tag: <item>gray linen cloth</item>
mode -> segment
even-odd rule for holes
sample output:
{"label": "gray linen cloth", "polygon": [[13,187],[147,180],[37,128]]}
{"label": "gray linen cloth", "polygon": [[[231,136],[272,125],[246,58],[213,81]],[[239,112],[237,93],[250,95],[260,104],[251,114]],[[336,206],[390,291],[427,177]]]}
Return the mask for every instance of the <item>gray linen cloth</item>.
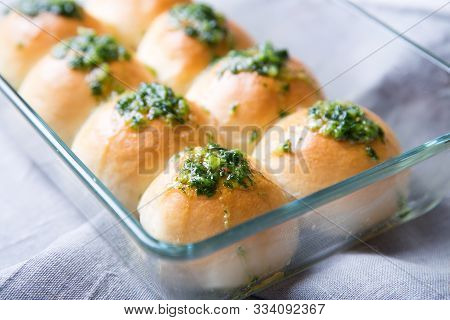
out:
{"label": "gray linen cloth", "polygon": [[[0,127],[0,182],[0,299],[156,299],[161,298],[157,291],[143,285],[136,275],[104,238],[98,236],[98,232],[54,186],[31,160],[24,156],[2,132]],[[335,255],[293,278],[257,294],[257,297],[269,299],[450,299],[450,199],[448,198],[426,215],[370,241],[370,245],[376,248],[381,255],[362,245]],[[395,74],[388,73],[376,84],[375,94],[364,97],[368,105],[377,105],[393,96],[409,99],[420,107],[428,97],[415,95],[412,87],[398,84],[410,83],[401,76],[407,74],[409,79],[419,76],[432,77],[419,63],[409,61],[403,65],[398,65]],[[450,28],[427,26],[434,32],[414,39],[450,59]],[[371,9],[399,23],[423,16],[429,6],[421,5],[407,15],[400,15],[397,7],[370,5]],[[448,82],[446,87],[433,87],[434,95],[444,97],[433,102],[448,104]],[[449,129],[450,119],[442,119],[434,115],[434,125]],[[397,91],[395,95],[385,94],[393,88]],[[407,68],[408,73],[397,72]]]}

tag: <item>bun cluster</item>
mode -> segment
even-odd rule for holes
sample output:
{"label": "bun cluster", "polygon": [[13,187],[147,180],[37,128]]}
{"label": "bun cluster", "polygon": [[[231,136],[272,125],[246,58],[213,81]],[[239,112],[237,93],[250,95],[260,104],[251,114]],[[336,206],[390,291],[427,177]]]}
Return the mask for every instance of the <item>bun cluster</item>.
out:
{"label": "bun cluster", "polygon": [[32,66],[56,44],[63,40],[76,34],[79,27],[87,27],[99,30],[104,29],[98,22],[73,0],[45,1],[40,1],[20,0],[15,7],[8,8],[8,12],[5,16],[0,18],[0,74],[4,77],[15,87],[19,87],[24,78],[30,70]]}
{"label": "bun cluster", "polygon": [[[255,44],[249,35],[233,22],[207,5],[178,0],[104,0],[86,1],[83,8],[73,0],[21,0],[19,5],[0,20],[0,72],[20,93],[36,111],[128,209],[136,215],[150,235],[160,240],[176,244],[188,244],[204,240],[279,207],[341,181],[399,154],[400,146],[389,126],[369,110],[349,102],[327,101],[311,71],[285,49],[278,48],[270,42]],[[211,288],[241,285],[283,269],[291,260],[297,247],[299,227],[293,223],[285,223],[231,246],[214,259],[204,258],[179,271],[187,272],[205,286]],[[404,182],[390,180],[353,195],[329,209],[329,218],[339,220],[349,201],[364,207],[375,196],[385,200],[346,226],[353,232],[389,218],[396,210],[395,199],[385,198],[389,188],[404,189]]]}

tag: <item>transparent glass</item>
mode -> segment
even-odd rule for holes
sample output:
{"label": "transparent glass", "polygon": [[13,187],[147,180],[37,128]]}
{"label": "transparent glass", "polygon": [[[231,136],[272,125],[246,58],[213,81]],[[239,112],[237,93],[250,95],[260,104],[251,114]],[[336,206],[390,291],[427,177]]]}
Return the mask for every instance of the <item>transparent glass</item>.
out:
{"label": "transparent glass", "polygon": [[[440,114],[445,119],[449,119],[450,103],[432,103],[437,96],[429,101],[410,101],[386,95],[372,84],[388,69],[392,68],[399,54],[403,60],[414,58],[437,79],[449,83],[448,71],[438,66],[423,51],[419,57],[409,44],[390,31],[339,1],[305,1],[287,0],[267,2],[261,7],[256,0],[233,1],[211,1],[216,7],[241,24],[258,40],[275,39],[279,45],[289,47],[292,54],[306,63],[320,80],[328,97],[352,100],[367,106],[377,106],[373,109],[393,127],[406,151],[402,154],[355,176],[200,242],[184,245],[172,245],[152,238],[101,182],[85,166],[2,77],[0,89],[11,102],[0,109],[1,126],[79,209],[136,275],[146,284],[155,289],[165,298],[188,298],[205,299],[242,298],[299,272],[333,253],[426,213],[440,201],[450,188],[450,122],[435,124],[428,114]],[[342,42],[352,49],[352,55],[327,48],[328,40],[339,36]],[[307,31],[311,24],[321,22],[320,29],[313,33]],[[419,87],[430,79],[426,77],[414,79]],[[405,113],[416,115],[403,122]],[[351,19],[352,25],[339,23]],[[285,18],[294,12],[295,19]],[[270,22],[264,18],[271,12]],[[427,112],[427,108],[435,108],[432,113]]]}
{"label": "transparent glass", "polygon": [[[450,68],[450,58],[445,53],[442,46],[436,48],[438,37],[433,38],[435,28],[450,29],[450,22],[448,18],[450,14],[450,7],[448,1],[442,0],[438,0],[426,1],[421,4],[416,2],[409,8],[399,3],[395,4],[386,1],[385,3],[367,2],[356,0],[346,0],[349,6],[353,6],[357,10],[370,19],[382,25],[400,37],[407,42],[411,44],[412,48],[418,48],[420,53],[425,53],[433,62],[438,64],[449,70]],[[400,11],[404,13],[399,20],[399,13]],[[445,42],[445,37],[440,39]],[[418,19],[420,19],[420,23],[416,23]],[[387,6],[390,10],[385,10]]]}

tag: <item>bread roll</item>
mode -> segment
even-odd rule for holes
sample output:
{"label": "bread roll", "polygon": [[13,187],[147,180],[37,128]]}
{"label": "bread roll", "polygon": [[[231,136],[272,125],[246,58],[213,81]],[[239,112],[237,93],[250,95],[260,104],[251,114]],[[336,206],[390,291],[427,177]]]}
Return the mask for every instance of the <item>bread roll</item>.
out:
{"label": "bread roll", "polygon": [[182,98],[175,96],[172,90],[159,84],[141,84],[137,92],[124,94],[118,99],[108,102],[93,113],[81,128],[74,141],[72,148],[74,152],[97,176],[130,211],[135,212],[138,201],[145,189],[155,176],[164,170],[167,160],[175,153],[190,145],[198,145],[199,137],[196,130],[197,126],[208,121],[207,115],[197,109],[194,105],[187,102]]}
{"label": "bread roll", "polygon": [[103,23],[118,37],[120,41],[132,48],[136,48],[140,40],[144,34],[147,28],[152,22],[156,16],[165,11],[175,4],[183,2],[187,2],[190,0],[101,0],[87,0],[84,5],[86,11]]}
{"label": "bread roll", "polygon": [[[298,199],[346,179],[400,154],[400,146],[393,132],[386,123],[369,110],[351,103],[323,101],[308,109],[301,109],[277,123],[273,128],[269,129],[253,153],[262,168],[268,172],[271,179]],[[398,176],[377,183],[318,209],[319,213],[339,224],[350,232],[355,233],[375,225],[393,215],[398,207],[399,196],[405,193],[405,178]]]}
{"label": "bread roll", "polygon": [[252,41],[247,34],[231,21],[227,21],[222,15],[216,12],[208,5],[195,3],[177,5],[165,13],[161,14],[149,28],[139,46],[137,52],[138,59],[155,70],[159,80],[168,85],[181,94],[185,93],[194,78],[216,58],[225,55],[231,48],[242,49],[247,48],[252,45]]}
{"label": "bread roll", "polygon": [[307,69],[299,62],[289,57],[286,50],[277,50],[269,43],[244,51],[233,51],[201,75],[193,84],[186,96],[200,106],[210,111],[213,116],[217,119],[220,126],[220,142],[229,147],[238,148],[247,152],[251,151],[261,136],[261,132],[274,121],[282,116],[287,112],[303,106],[309,106],[322,97],[317,83]]}
{"label": "bread roll", "polygon": [[152,80],[152,75],[145,67],[131,57],[131,55],[110,36],[98,36],[88,30],[84,30],[78,35],[67,42],[73,49],[69,49],[62,44],[56,47],[33,67],[25,79],[19,91],[22,96],[50,126],[67,144],[71,144],[74,136],[93,108],[112,93],[135,88],[142,82]]}
{"label": "bread roll", "polygon": [[38,1],[22,0],[19,5],[8,12],[8,14],[0,19],[0,73],[13,87],[18,88],[30,68],[57,43],[65,38],[75,35],[79,26],[86,26],[92,28],[99,29],[98,23],[85,12],[72,0],[61,0],[50,5],[48,1],[44,0]]}
{"label": "bread roll", "polygon": [[[255,169],[253,165],[240,151],[221,148],[218,144],[211,144],[188,150],[171,160],[170,170],[159,175],[150,185],[140,200],[139,209],[140,220],[144,228],[156,239],[175,244],[185,244],[198,242],[279,207],[294,199]],[[298,234],[292,225],[283,225],[266,231],[231,246],[211,256],[178,266],[173,264],[161,267],[165,276],[180,279],[183,286],[196,281],[194,287],[199,285],[208,288],[231,288],[240,286],[283,269],[289,262],[296,248]]]}

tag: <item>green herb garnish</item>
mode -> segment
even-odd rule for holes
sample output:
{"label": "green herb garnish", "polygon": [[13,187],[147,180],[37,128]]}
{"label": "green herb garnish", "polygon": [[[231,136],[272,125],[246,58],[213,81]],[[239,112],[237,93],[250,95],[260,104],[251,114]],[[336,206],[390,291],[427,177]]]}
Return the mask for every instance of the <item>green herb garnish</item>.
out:
{"label": "green herb garnish", "polygon": [[210,142],[206,147],[198,147],[186,150],[180,166],[180,170],[176,180],[176,187],[182,190],[191,189],[196,190],[197,195],[203,195],[209,197],[213,197],[221,184],[227,188],[232,189],[237,188],[246,189],[253,185],[253,174],[248,161],[240,150],[229,150]]}
{"label": "green herb garnish", "polygon": [[174,6],[170,11],[170,14],[176,23],[178,27],[183,28],[184,32],[189,36],[200,40],[208,45],[213,46],[217,45],[227,39],[228,35],[228,31],[225,18],[220,14],[214,11],[209,5],[198,3],[193,3],[189,4],[182,4]]}
{"label": "green herb garnish", "polygon": [[258,130],[254,129],[256,130],[252,130],[252,131],[249,138],[249,142],[253,143],[257,141],[259,137],[259,133]]}
{"label": "green herb garnish", "polygon": [[398,197],[397,201],[398,211],[397,217],[401,219],[403,219],[407,217],[412,211],[410,207],[408,206],[408,202],[407,197],[403,194],[399,194]]}
{"label": "green herb garnish", "polygon": [[365,149],[367,156],[376,161],[379,159],[376,152],[369,144],[378,139],[384,142],[384,134],[383,129],[373,121],[368,118],[362,109],[358,106],[349,102],[327,101],[319,101],[308,110],[308,128],[313,131],[316,131],[323,135],[331,137],[339,141],[349,141],[355,143],[362,143],[366,144]]}
{"label": "green herb garnish", "polygon": [[53,56],[58,59],[67,59],[70,67],[75,70],[90,72],[86,78],[93,95],[100,96],[108,95],[111,91],[123,91],[124,89],[120,82],[112,77],[109,71],[109,63],[116,61],[125,61],[130,59],[131,55],[123,46],[119,45],[113,37],[108,35],[97,35],[93,30],[81,28],[76,36],[63,43],[56,45],[52,52]]}
{"label": "green herb garnish", "polygon": [[97,35],[94,30],[82,28],[78,31],[78,35],[70,39],[66,42],[58,45],[54,48],[53,53],[54,57],[61,59],[67,58],[71,67],[74,69],[85,70],[91,70],[100,66],[101,64],[116,61],[129,60],[131,57],[130,53],[122,46],[118,44],[116,40],[111,35]]}
{"label": "green herb garnish", "polygon": [[283,118],[289,115],[289,112],[285,110],[280,110],[279,113],[279,117],[282,118]]}
{"label": "green herb garnish", "polygon": [[234,103],[233,105],[232,103],[230,110],[230,114],[233,115],[236,113],[239,106],[239,104],[238,103]]}
{"label": "green herb garnish", "polygon": [[157,73],[156,69],[155,69],[152,67],[148,65],[145,65],[145,67],[149,73],[150,73],[156,78],[158,77],[158,73]]}
{"label": "green herb garnish", "polygon": [[337,140],[344,140],[359,143],[370,143],[379,138],[383,140],[384,136],[383,130],[373,121],[367,118],[363,110],[357,105],[350,103],[344,103],[336,101],[319,101],[309,109],[308,116],[308,128],[313,131],[317,131],[322,134],[333,138]]}
{"label": "green herb garnish", "polygon": [[163,118],[169,125],[183,124],[188,120],[189,110],[189,106],[185,99],[179,96],[176,96],[172,89],[166,86],[156,83],[142,83],[136,92],[127,94],[120,99],[116,105],[116,109],[120,115],[124,117],[126,121],[133,129],[137,129],[145,127],[149,121],[159,118]]}
{"label": "green herb garnish", "polygon": [[285,63],[289,57],[287,50],[276,50],[271,43],[267,42],[263,44],[249,49],[240,51],[232,50],[224,57],[225,65],[221,72],[222,75],[227,70],[234,74],[237,74],[241,72],[256,72],[260,75],[276,78],[281,76],[283,67],[284,67]]}
{"label": "green herb garnish", "polygon": [[284,93],[288,92],[290,89],[290,83],[285,82],[287,83],[282,83],[281,86],[281,91]]}
{"label": "green herb garnish", "polygon": [[292,153],[292,143],[289,138],[284,143],[279,146],[276,151],[280,154],[287,153]]}
{"label": "green herb garnish", "polygon": [[366,153],[371,159],[376,161],[380,159],[379,158],[377,154],[374,149],[370,146],[366,146],[365,149]]}
{"label": "green herb garnish", "polygon": [[48,12],[66,17],[81,19],[83,10],[77,3],[75,0],[20,0],[18,3],[17,8],[19,11],[31,17],[37,16],[42,12]]}
{"label": "green herb garnish", "polygon": [[367,117],[362,108],[354,104],[335,101],[319,101],[308,110],[308,128],[313,131],[316,131],[323,135],[331,137],[339,141],[349,141],[353,143],[357,143],[366,144],[365,150],[368,156],[375,160],[379,159],[374,149],[368,145],[377,139],[384,141],[384,133],[381,127]]}

